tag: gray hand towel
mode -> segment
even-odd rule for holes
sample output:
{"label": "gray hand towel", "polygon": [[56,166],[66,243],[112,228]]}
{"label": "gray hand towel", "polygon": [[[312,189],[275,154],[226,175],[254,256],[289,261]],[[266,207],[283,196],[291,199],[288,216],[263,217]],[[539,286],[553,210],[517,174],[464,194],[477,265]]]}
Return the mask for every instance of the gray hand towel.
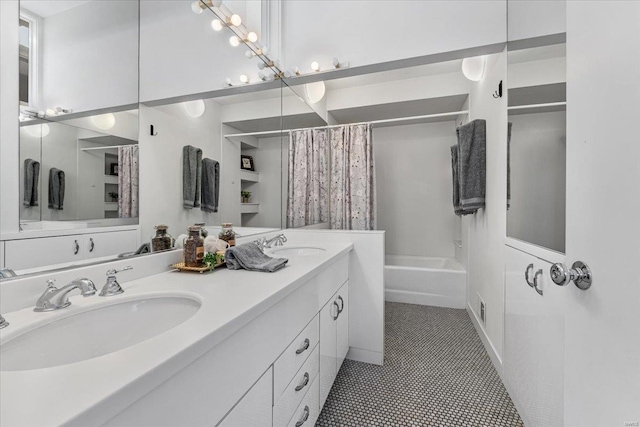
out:
{"label": "gray hand towel", "polygon": [[65,172],[56,168],[51,168],[49,172],[48,201],[48,208],[55,210],[63,210],[64,197],[65,193]]}
{"label": "gray hand towel", "polygon": [[183,147],[183,204],[184,208],[189,209],[200,206],[200,188],[201,178],[202,150],[196,147],[187,145]]}
{"label": "gray hand towel", "polygon": [[201,210],[207,212],[218,212],[219,190],[219,162],[206,158],[202,160],[202,169],[201,202],[202,200]]}
{"label": "gray hand towel", "polygon": [[486,178],[486,120],[478,119],[457,128],[458,146],[458,175],[459,183],[460,205],[464,214],[474,213],[479,209],[485,207]]}
{"label": "gray hand towel", "polygon": [[248,243],[226,249],[225,260],[228,269],[234,270],[243,269],[252,271],[269,272],[274,272],[284,267],[289,259],[281,258],[273,258],[267,255],[254,243]]}
{"label": "gray hand towel", "polygon": [[40,163],[32,159],[26,159],[24,162],[24,189],[23,204],[27,207],[33,207],[38,206],[38,188],[40,167]]}
{"label": "gray hand towel", "polygon": [[510,147],[512,127],[512,123],[508,121],[507,144],[507,210],[511,209],[510,208],[511,202],[511,177],[510,156]]}
{"label": "gray hand towel", "polygon": [[460,217],[463,213],[462,209],[460,205],[459,181],[458,172],[458,145],[454,145],[450,147],[451,151],[452,161],[452,169],[453,191],[453,201],[454,213]]}

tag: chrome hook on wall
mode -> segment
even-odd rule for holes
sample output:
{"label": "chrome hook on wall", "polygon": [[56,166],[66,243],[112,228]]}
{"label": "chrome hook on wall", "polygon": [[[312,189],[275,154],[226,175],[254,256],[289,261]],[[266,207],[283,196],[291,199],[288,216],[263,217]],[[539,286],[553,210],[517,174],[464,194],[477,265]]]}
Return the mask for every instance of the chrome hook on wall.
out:
{"label": "chrome hook on wall", "polygon": [[503,81],[501,80],[498,86],[498,90],[493,93],[493,98],[501,98],[503,95]]}

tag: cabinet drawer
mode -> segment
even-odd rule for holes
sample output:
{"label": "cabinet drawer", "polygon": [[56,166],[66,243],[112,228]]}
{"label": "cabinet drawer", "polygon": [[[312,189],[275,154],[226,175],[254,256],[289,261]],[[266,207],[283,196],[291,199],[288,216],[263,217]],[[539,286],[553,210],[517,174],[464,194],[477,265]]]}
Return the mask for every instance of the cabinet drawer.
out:
{"label": "cabinet drawer", "polygon": [[319,320],[317,314],[313,319],[278,358],[274,364],[274,393],[275,401],[277,401],[291,381],[296,373],[307,359],[318,342],[319,338]]}
{"label": "cabinet drawer", "polygon": [[86,235],[85,248],[85,257],[86,259],[110,256],[116,256],[121,253],[137,251],[137,237],[138,233],[134,230],[128,231],[121,231]]}
{"label": "cabinet drawer", "polygon": [[71,262],[83,259],[83,235],[74,235],[72,236],[66,236],[32,239],[14,240],[5,242],[5,266],[14,270],[20,270],[58,264]]}
{"label": "cabinet drawer", "polygon": [[309,357],[294,377],[274,406],[273,416],[274,426],[285,426],[293,415],[295,410],[303,399],[318,375],[319,369],[319,347],[316,345]]}
{"label": "cabinet drawer", "polygon": [[287,427],[307,427],[314,426],[320,413],[319,402],[319,384],[318,377],[316,377],[303,400],[296,410]]}

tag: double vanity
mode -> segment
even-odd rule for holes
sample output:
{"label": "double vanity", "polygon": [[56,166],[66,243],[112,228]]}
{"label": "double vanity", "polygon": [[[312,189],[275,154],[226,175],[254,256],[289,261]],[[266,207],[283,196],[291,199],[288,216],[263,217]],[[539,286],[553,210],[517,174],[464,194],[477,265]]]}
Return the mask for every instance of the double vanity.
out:
{"label": "double vanity", "polygon": [[[2,400],[0,424],[4,426],[53,425],[84,426],[96,425],[119,426],[313,426],[349,349],[349,283],[354,243],[339,239],[330,243],[291,244],[266,250],[273,255],[290,258],[287,267],[275,273],[264,273],[221,269],[209,274],[192,274],[167,271],[120,283],[125,292],[106,297],[98,295],[103,283],[95,283],[96,292],[84,298],[78,294],[69,298],[70,306],[46,312],[34,312],[34,306],[3,314],[10,325],[0,331],[0,390]],[[130,263],[136,269],[135,258]]]}

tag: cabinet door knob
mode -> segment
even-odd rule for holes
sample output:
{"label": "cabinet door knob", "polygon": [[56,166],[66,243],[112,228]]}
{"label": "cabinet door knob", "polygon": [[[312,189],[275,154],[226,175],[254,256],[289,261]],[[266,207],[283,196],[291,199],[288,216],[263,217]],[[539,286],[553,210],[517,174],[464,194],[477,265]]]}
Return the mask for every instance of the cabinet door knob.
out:
{"label": "cabinet door knob", "polygon": [[301,390],[308,385],[309,381],[309,376],[308,372],[305,372],[304,377],[304,379],[302,383],[295,387],[295,390],[296,392]]}
{"label": "cabinet door knob", "polygon": [[585,290],[589,289],[592,283],[592,275],[591,271],[587,265],[579,260],[573,263],[571,270],[561,263],[553,264],[550,270],[550,274],[553,282],[560,286],[564,286],[573,281],[576,286],[581,290]]}
{"label": "cabinet door knob", "polygon": [[295,427],[301,427],[307,420],[309,416],[310,411],[309,410],[309,406],[307,405],[306,404],[303,413],[303,415],[300,420],[296,422]]}
{"label": "cabinet door knob", "polygon": [[307,350],[310,346],[310,342],[308,338],[305,338],[304,343],[302,347],[296,350],[296,354],[298,355],[302,353]]}
{"label": "cabinet door knob", "polygon": [[80,247],[78,241],[76,240],[74,240],[74,255],[77,255],[79,251]]}
{"label": "cabinet door knob", "polygon": [[527,283],[530,287],[534,287],[534,283],[530,278],[530,272],[532,272],[534,268],[534,264],[532,263],[528,265],[525,271],[525,279]]}

